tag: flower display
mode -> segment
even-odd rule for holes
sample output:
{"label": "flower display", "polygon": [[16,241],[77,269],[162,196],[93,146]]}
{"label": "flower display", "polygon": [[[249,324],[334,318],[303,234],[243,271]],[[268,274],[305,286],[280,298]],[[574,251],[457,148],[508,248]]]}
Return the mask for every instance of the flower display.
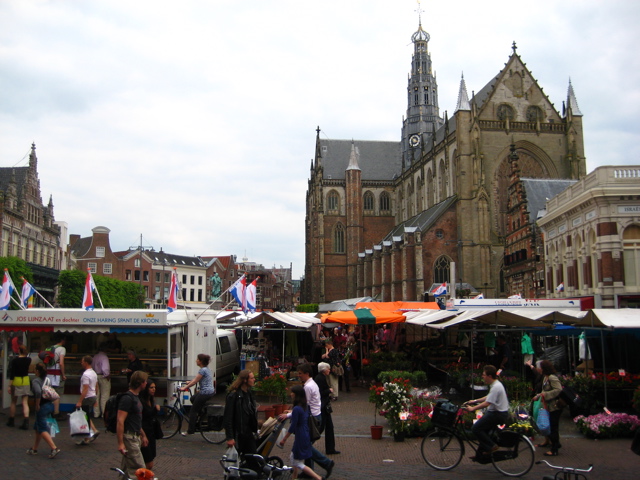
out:
{"label": "flower display", "polygon": [[287,380],[285,376],[279,373],[275,373],[265,377],[254,385],[254,390],[264,395],[271,396],[275,396],[277,400],[285,404],[287,400]]}
{"label": "flower display", "polygon": [[589,438],[600,439],[626,437],[631,437],[640,426],[640,419],[636,416],[623,413],[614,413],[610,414],[602,413],[601,414],[593,415],[586,417],[582,415],[576,417],[574,421],[582,434]]}

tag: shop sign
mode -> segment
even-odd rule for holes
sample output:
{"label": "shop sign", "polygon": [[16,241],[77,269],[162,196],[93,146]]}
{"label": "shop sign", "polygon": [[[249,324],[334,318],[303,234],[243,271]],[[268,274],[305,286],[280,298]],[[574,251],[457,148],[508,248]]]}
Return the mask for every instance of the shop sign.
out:
{"label": "shop sign", "polygon": [[0,320],[0,324],[50,325],[74,325],[97,326],[165,326],[167,314],[165,311],[158,311],[146,310],[142,311],[130,310],[115,310],[117,309],[88,311],[80,310],[48,309],[28,309],[26,310],[7,311]]}

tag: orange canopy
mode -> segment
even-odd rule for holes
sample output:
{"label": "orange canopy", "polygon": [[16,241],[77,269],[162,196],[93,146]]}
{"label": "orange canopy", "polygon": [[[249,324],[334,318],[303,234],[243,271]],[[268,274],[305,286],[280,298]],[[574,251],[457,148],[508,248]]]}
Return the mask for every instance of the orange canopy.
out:
{"label": "orange canopy", "polygon": [[356,304],[356,308],[367,308],[394,312],[397,311],[412,311],[428,309],[440,310],[440,305],[436,302],[410,302],[396,301],[394,302],[360,302]]}
{"label": "orange canopy", "polygon": [[332,322],[336,322],[348,324],[361,324],[359,325],[372,324],[397,323],[406,321],[406,317],[400,313],[381,310],[374,310],[367,308],[359,308],[352,311],[339,311],[327,314],[321,316],[322,323]]}

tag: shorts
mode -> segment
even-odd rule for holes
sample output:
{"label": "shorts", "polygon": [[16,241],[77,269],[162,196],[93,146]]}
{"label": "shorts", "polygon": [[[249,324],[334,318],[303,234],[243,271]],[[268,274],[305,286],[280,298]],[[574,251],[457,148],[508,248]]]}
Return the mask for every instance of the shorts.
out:
{"label": "shorts", "polygon": [[88,397],[84,399],[83,400],[81,409],[87,414],[89,418],[92,418],[93,414],[93,408],[97,401],[97,397],[93,396],[95,397]]}
{"label": "shorts", "polygon": [[43,404],[41,403],[40,409],[37,411],[36,416],[34,427],[37,433],[49,432],[49,426],[47,422],[48,416],[54,412],[54,406],[52,402],[47,402]]}
{"label": "shorts", "polygon": [[294,458],[293,451],[290,455],[290,464],[292,467],[296,467],[300,471],[304,470],[305,464],[305,460],[297,459]]}
{"label": "shorts", "polygon": [[22,386],[13,386],[13,391],[12,395],[17,397],[28,396],[31,394],[31,387],[28,385],[24,385]]}

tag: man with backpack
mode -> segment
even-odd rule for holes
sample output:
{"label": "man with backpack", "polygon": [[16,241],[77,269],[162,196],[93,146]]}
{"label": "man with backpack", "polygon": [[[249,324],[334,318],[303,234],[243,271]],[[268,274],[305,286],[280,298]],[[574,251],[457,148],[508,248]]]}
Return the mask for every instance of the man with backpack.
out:
{"label": "man with backpack", "polygon": [[[64,358],[65,360],[66,350],[65,346],[66,340],[66,336],[63,334],[59,334],[56,338],[56,344],[51,347],[53,350],[53,360],[47,364],[47,376],[50,380],[51,384],[61,397],[64,392],[64,382],[66,379]],[[54,412],[53,417],[57,420],[67,420],[69,415],[60,412],[60,399],[54,400]]]}
{"label": "man with backpack", "polygon": [[126,472],[128,478],[136,478],[136,469],[146,467],[140,448],[148,445],[148,441],[142,426],[142,404],[138,397],[139,393],[145,388],[148,380],[148,374],[141,371],[135,371],[132,375],[129,384],[129,391],[119,397],[117,408],[117,420],[116,433],[118,445],[118,450],[122,456],[122,464],[121,469]]}

